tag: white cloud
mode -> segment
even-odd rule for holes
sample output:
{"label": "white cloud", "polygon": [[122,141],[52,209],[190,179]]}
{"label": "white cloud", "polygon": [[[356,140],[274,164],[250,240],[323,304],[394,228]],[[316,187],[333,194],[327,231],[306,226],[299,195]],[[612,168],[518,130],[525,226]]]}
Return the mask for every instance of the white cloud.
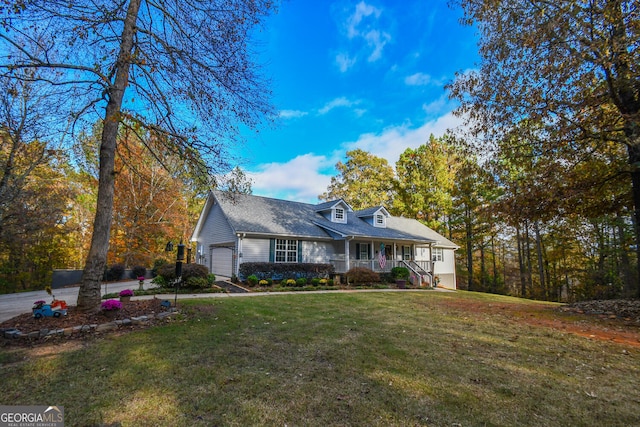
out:
{"label": "white cloud", "polygon": [[374,62],[378,60],[382,57],[382,51],[385,45],[391,40],[391,36],[387,33],[376,30],[371,30],[364,35],[364,37],[372,51],[368,58],[367,57],[368,62]]}
{"label": "white cloud", "polygon": [[322,115],[326,114],[332,110],[336,108],[343,107],[349,108],[357,105],[360,101],[352,101],[344,97],[340,97],[334,99],[327,103],[321,108],[318,111],[319,114]]}
{"label": "white cloud", "polygon": [[309,114],[308,113],[304,111],[296,110],[281,110],[279,114],[280,118],[287,119],[300,118],[305,116]]}
{"label": "white cloud", "polygon": [[450,112],[433,120],[428,121],[419,127],[415,128],[405,124],[391,127],[385,129],[379,133],[369,133],[363,134],[355,141],[343,144],[345,151],[353,150],[358,148],[368,152],[379,157],[385,158],[393,166],[399,158],[400,154],[408,148],[416,148],[428,141],[430,135],[441,136],[449,129],[455,128],[463,124],[463,120],[453,115],[454,114]]}
{"label": "white cloud", "polygon": [[387,128],[378,133],[368,133],[360,135],[356,141],[342,143],[342,149],[333,153],[331,158],[311,153],[300,155],[284,163],[272,163],[259,165],[255,171],[248,171],[247,175],[252,179],[254,194],[269,197],[311,203],[318,203],[317,196],[325,192],[335,171],[334,166],[339,161],[343,161],[347,151],[359,148],[387,160],[393,167],[401,155],[407,148],[416,148],[428,141],[430,135],[441,136],[449,129],[458,128],[465,121],[449,112],[435,119],[427,121],[419,127],[413,127],[407,124],[399,125]]}
{"label": "white cloud", "polygon": [[356,59],[355,58],[351,58],[348,53],[341,53],[337,55],[336,56],[336,64],[337,62],[339,68],[342,73],[346,72],[349,69],[356,63]]}
{"label": "white cloud", "polygon": [[432,82],[432,78],[429,74],[421,73],[416,73],[414,74],[406,77],[405,80],[405,84],[412,86],[419,86],[428,85]]}
{"label": "white cloud", "polygon": [[385,25],[380,21],[384,10],[368,4],[361,0],[356,6],[354,11],[347,17],[342,25],[347,38],[349,47],[354,52],[350,53],[341,52],[336,57],[336,62],[341,72],[345,72],[349,69],[354,66],[359,57],[366,57],[368,62],[376,62],[382,58],[384,47],[390,42],[392,38],[390,34],[382,28]]}
{"label": "white cloud", "polygon": [[375,7],[367,4],[363,1],[362,1],[356,5],[356,9],[354,13],[348,18],[347,25],[347,37],[352,38],[357,37],[361,35],[360,31],[358,28],[362,22],[364,18],[368,17],[373,15],[376,19],[380,17],[382,10]]}
{"label": "white cloud", "polygon": [[331,176],[323,174],[319,171],[335,165],[333,161],[324,156],[320,156],[311,153],[298,156],[285,163],[272,163],[259,165],[256,172],[247,172],[253,183],[252,187],[255,194],[264,196],[311,203],[317,203],[317,196],[326,191],[330,182]]}

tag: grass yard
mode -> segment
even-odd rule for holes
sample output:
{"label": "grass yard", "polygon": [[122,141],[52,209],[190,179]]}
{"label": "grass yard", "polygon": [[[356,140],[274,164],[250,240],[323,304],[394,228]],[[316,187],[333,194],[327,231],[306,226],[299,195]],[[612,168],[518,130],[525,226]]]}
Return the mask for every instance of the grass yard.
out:
{"label": "grass yard", "polygon": [[552,326],[561,323],[579,329],[585,317],[558,312],[556,305],[467,292],[444,293],[424,291],[398,292],[281,295],[189,301],[180,305],[186,316],[170,324],[85,342],[73,341],[61,345],[0,350],[0,376],[2,380],[1,405],[62,405],[65,410],[65,426],[82,426],[119,423],[123,426],[608,426],[640,425],[640,347],[627,343],[608,342],[578,335]]}

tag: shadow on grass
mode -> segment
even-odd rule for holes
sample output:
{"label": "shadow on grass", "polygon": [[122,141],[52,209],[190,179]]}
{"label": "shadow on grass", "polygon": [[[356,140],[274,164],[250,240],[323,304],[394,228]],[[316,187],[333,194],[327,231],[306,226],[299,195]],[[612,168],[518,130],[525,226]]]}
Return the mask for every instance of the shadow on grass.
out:
{"label": "shadow on grass", "polygon": [[438,293],[383,293],[379,294],[281,295],[268,298],[232,299],[183,303],[187,318],[144,331],[106,338],[84,348],[23,364],[14,372],[6,373],[5,397],[21,404],[56,404],[64,406],[68,426],[120,422],[124,425],[433,425],[594,425],[631,425],[638,410],[638,397],[632,378],[637,378],[637,364],[628,364],[618,348],[508,321],[496,313],[480,318],[457,309],[443,308]]}

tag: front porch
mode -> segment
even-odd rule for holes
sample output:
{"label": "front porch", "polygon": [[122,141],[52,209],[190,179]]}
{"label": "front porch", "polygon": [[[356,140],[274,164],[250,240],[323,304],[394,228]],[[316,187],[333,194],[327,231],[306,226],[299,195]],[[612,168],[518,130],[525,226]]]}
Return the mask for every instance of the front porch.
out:
{"label": "front porch", "polygon": [[394,267],[406,267],[410,272],[410,281],[414,284],[425,283],[433,287],[433,279],[432,261],[402,260],[387,260],[381,263],[379,259],[357,260],[359,259],[349,259],[348,262],[344,259],[335,258],[330,260],[337,274],[344,274],[350,269],[358,267],[366,268],[378,273],[390,273]]}

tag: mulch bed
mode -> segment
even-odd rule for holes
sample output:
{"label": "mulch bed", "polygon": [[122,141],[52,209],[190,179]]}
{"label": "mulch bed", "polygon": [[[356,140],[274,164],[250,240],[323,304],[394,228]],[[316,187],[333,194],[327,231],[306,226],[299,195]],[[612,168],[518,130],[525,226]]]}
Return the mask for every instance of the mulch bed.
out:
{"label": "mulch bed", "polygon": [[[58,330],[87,325],[99,325],[121,320],[153,315],[167,311],[161,304],[162,300],[154,298],[146,300],[134,300],[124,303],[122,309],[108,312],[99,311],[94,313],[88,313],[78,310],[76,306],[68,306],[67,315],[58,318],[50,317],[34,318],[31,313],[25,313],[0,323],[0,330],[11,329],[16,329],[25,334],[32,332],[46,330]],[[3,338],[0,345],[18,345],[24,343],[31,345],[50,340],[40,340],[36,341],[30,340]],[[154,318],[146,322],[118,329],[118,331],[139,329],[151,326],[156,322]],[[86,339],[88,334],[75,333],[55,338],[66,340],[82,338]]]}

